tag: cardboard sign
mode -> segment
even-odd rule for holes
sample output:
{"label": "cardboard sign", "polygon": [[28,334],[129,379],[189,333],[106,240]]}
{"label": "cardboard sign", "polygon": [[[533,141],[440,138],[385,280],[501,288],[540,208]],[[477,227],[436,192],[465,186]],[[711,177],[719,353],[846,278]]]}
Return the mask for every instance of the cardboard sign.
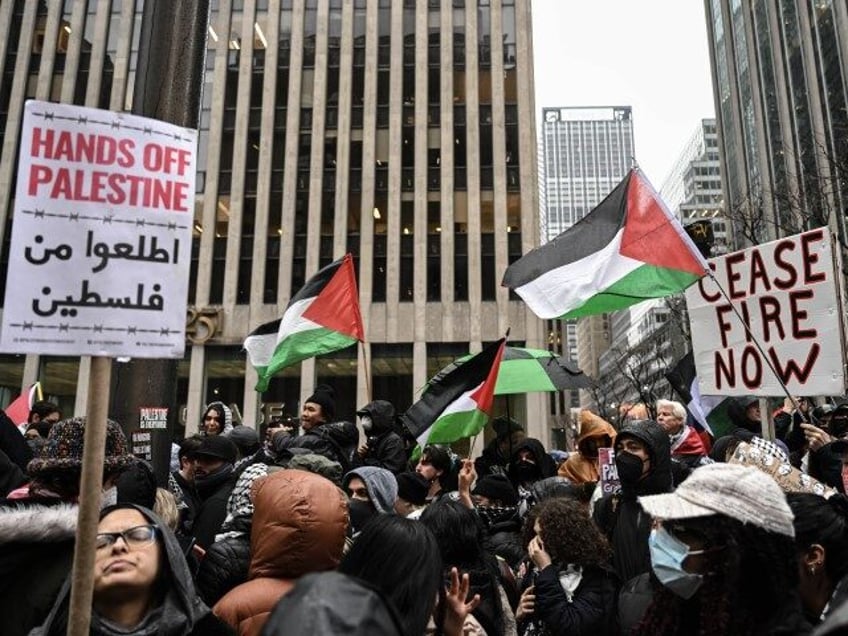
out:
{"label": "cardboard sign", "polygon": [[727,462],[754,467],[772,476],[785,492],[796,492],[816,494],[825,497],[829,497],[837,492],[837,491],[796,468],[783,458],[769,453],[763,449],[743,441],[737,447],[733,455]]}
{"label": "cardboard sign", "polygon": [[167,429],[168,408],[152,407],[142,407],[140,410],[140,428],[148,430],[153,429],[162,430]]}
{"label": "cardboard sign", "polygon": [[148,461],[152,461],[152,436],[151,432],[137,430],[131,432],[131,440],[132,454],[137,457]]}
{"label": "cardboard sign", "polygon": [[599,458],[599,466],[601,489],[604,496],[612,494],[616,492],[620,489],[620,483],[615,462],[615,453],[613,448],[598,448]]}
{"label": "cardboard sign", "polygon": [[183,356],[195,189],[196,131],[132,115],[62,104],[27,101],[23,123],[0,347],[5,352],[80,355],[170,358]]}
{"label": "cardboard sign", "polygon": [[845,393],[844,360],[841,331],[841,308],[838,301],[830,236],[825,227],[708,260],[715,279],[705,277],[686,291],[695,363],[702,394],[771,396],[784,394],[780,379],[792,395],[841,395]]}

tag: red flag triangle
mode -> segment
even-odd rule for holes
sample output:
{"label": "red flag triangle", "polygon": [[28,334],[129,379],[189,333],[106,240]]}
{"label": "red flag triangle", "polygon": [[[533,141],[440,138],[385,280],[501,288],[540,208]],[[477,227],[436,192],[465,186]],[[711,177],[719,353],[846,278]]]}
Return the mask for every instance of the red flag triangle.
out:
{"label": "red flag triangle", "polygon": [[364,341],[364,332],[359,305],[359,301],[352,256],[346,253],[341,265],[305,311],[303,317],[327,328],[355,338],[360,341]]}
{"label": "red flag triangle", "polygon": [[501,342],[500,346],[486,380],[471,394],[471,398],[475,401],[479,410],[491,416],[494,399],[494,394],[501,362],[504,352],[506,340],[504,337]]}
{"label": "red flag triangle", "polygon": [[699,276],[704,274],[705,267],[695,250],[681,235],[685,236],[684,231],[677,220],[665,211],[661,202],[649,184],[645,182],[639,171],[634,170],[631,175],[626,200],[626,217],[620,252],[623,255],[654,266],[688,272]]}

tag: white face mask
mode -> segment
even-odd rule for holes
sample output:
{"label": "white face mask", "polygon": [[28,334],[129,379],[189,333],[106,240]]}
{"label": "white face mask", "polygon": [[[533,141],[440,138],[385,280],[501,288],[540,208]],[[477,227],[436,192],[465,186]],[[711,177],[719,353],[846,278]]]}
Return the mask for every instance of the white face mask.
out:
{"label": "white face mask", "polygon": [[113,506],[117,504],[118,499],[117,486],[111,486],[110,488],[106,489],[101,492],[101,504],[100,508],[102,510],[110,506]]}
{"label": "white face mask", "polygon": [[372,418],[367,415],[363,415],[360,419],[362,427],[365,432],[371,432],[373,425]]}

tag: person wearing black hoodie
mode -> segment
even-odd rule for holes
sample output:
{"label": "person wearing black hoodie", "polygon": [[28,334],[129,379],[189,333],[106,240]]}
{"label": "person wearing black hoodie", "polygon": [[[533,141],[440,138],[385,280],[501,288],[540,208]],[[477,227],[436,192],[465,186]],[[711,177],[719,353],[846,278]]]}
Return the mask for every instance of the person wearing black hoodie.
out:
{"label": "person wearing black hoodie", "polygon": [[515,447],[508,468],[508,477],[519,494],[519,513],[523,516],[527,508],[533,504],[531,490],[533,484],[540,480],[556,475],[557,471],[556,463],[545,450],[541,442],[534,438],[526,438]]}
{"label": "person wearing black hoodie", "polygon": [[357,453],[353,460],[354,467],[367,466],[373,466],[387,469],[396,475],[405,470],[408,461],[408,457],[403,438],[394,430],[395,408],[390,402],[383,400],[374,400],[356,412],[366,435],[366,443],[358,449]]}
{"label": "person wearing black hoodie", "polygon": [[622,629],[637,624],[651,600],[650,582],[651,562],[648,540],[652,527],[652,520],[637,501],[637,497],[671,492],[673,488],[671,453],[669,437],[663,428],[653,420],[637,420],[625,424],[620,430],[615,442],[615,461],[621,486],[620,492],[597,501],[593,518],[610,543],[613,550],[612,565],[623,585],[619,603],[619,612]]}

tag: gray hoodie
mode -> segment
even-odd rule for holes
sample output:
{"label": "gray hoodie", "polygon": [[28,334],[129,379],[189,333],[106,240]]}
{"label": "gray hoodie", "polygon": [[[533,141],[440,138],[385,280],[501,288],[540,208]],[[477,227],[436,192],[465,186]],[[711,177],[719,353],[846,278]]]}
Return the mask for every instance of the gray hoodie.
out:
{"label": "gray hoodie", "polygon": [[378,513],[393,513],[398,490],[396,478],[389,470],[373,466],[364,466],[350,471],[344,476],[343,485],[345,490],[353,477],[359,477],[364,483],[372,503]]}

